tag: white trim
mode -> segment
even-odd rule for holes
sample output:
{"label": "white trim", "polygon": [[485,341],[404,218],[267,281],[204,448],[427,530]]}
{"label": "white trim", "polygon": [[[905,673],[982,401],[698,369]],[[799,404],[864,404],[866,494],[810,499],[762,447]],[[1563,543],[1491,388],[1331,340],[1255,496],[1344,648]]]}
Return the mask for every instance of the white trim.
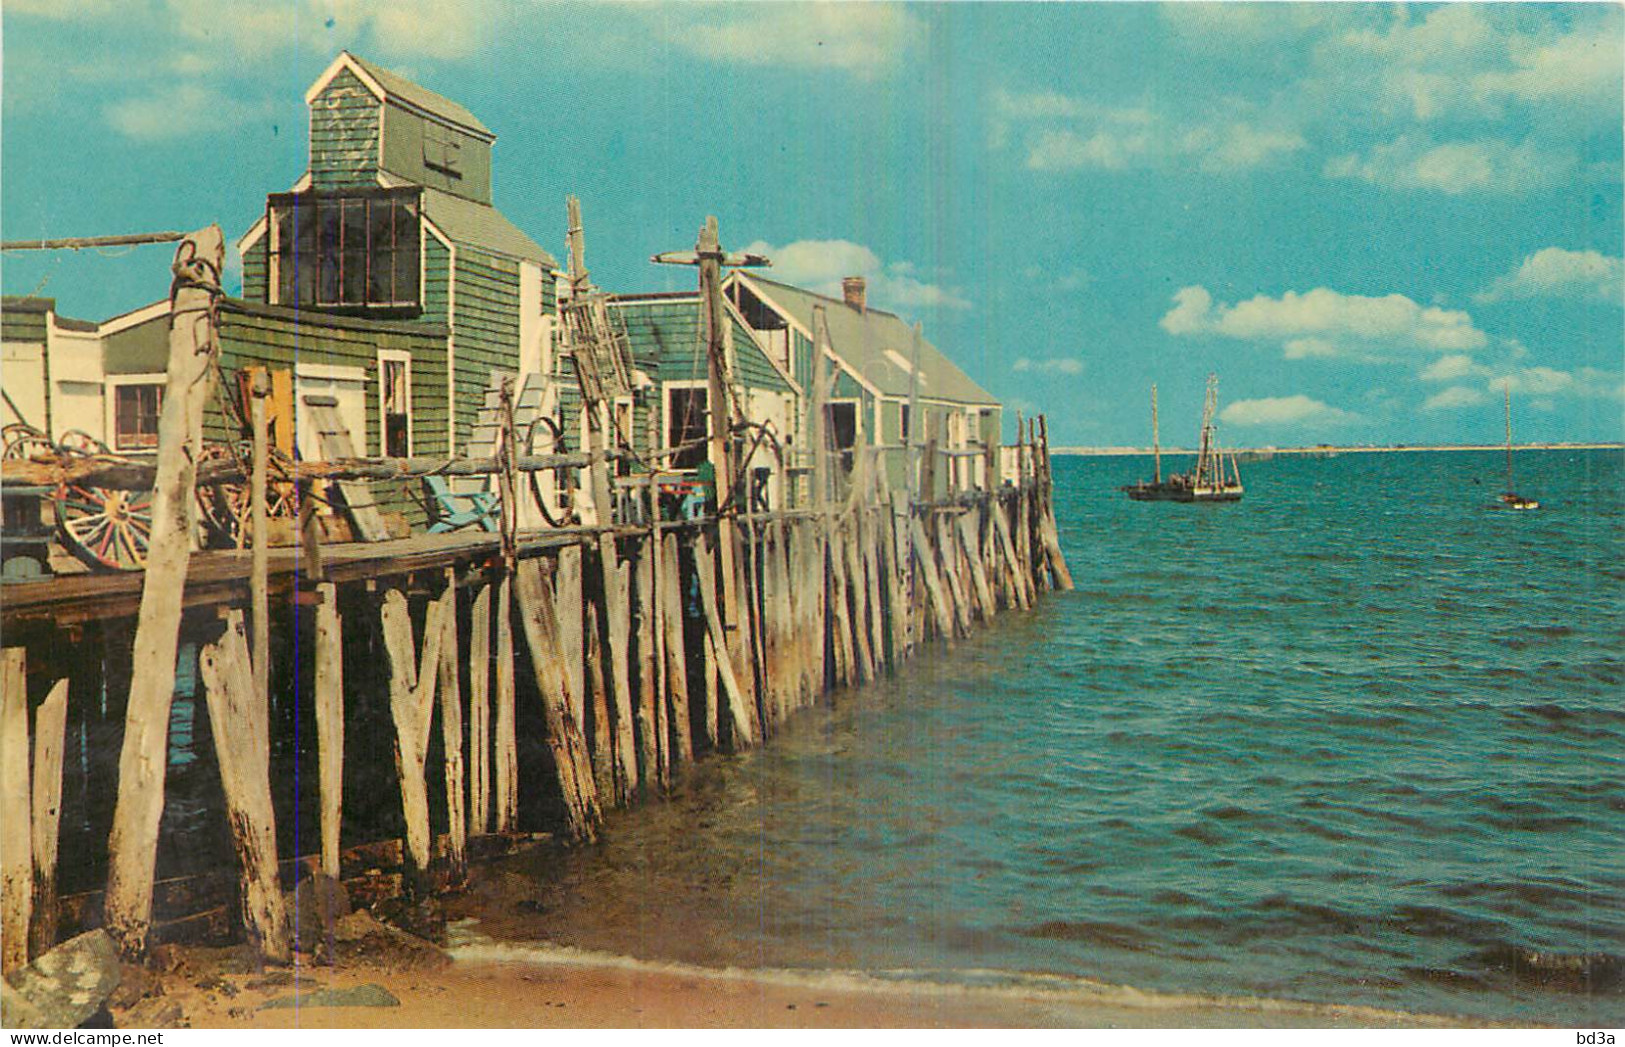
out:
{"label": "white trim", "polygon": [[311,172],[308,170],[295,181],[288,192],[293,193],[298,193],[306,191],[312,186],[314,181]]}
{"label": "white trim", "polygon": [[412,371],[413,357],[409,351],[404,350],[379,348],[376,353],[378,382],[377,396],[380,440],[379,456],[388,456],[385,403],[384,363],[389,362],[405,363],[406,394],[407,442],[406,458],[415,454],[415,403],[413,397]]}
{"label": "white trim", "polygon": [[124,386],[141,386],[150,385],[164,387],[167,383],[167,372],[150,372],[137,374],[108,375],[105,380],[104,413],[104,433],[107,445],[116,451],[154,451],[156,447],[129,448],[120,446],[118,442],[117,417],[116,413],[117,389]]}
{"label": "white trim", "polygon": [[366,368],[349,365],[342,365],[297,361],[294,365],[295,378],[302,377],[319,380],[359,381],[365,384],[366,376]]}
{"label": "white trim", "polygon": [[[811,331],[800,323],[791,312],[785,309],[764,292],[747,273],[735,270],[728,278],[746,281],[751,291],[792,327],[803,334],[813,346],[813,352],[817,353],[817,343]],[[872,395],[877,397],[882,395],[880,388],[864,377],[840,354],[832,343],[829,351],[826,355],[835,362],[838,368],[847,372],[852,378]]]}
{"label": "white trim", "polygon": [[775,359],[757,339],[754,330],[745,319],[734,303],[724,295],[725,311],[738,321],[739,325],[746,333],[760,356],[765,359],[786,382],[797,395],[802,394],[802,388],[791,373]]}
{"label": "white trim", "polygon": [[469,135],[490,144],[497,138],[493,133],[462,124],[447,116],[435,113],[397,95],[393,95],[347,51],[342,51],[305,93],[305,103],[308,108],[342,70],[348,69],[378,101],[380,105],[394,104],[406,111]]}
{"label": "white trim", "polygon": [[420,264],[419,297],[420,306],[427,301],[426,237],[432,234],[448,251],[447,313],[445,323],[448,332],[446,346],[447,422],[447,456],[454,456],[456,451],[456,346],[455,323],[456,299],[455,295],[457,251],[455,244],[428,218],[420,198],[419,211],[420,223]]}
{"label": "white trim", "polygon": [[387,93],[381,84],[360,66],[346,50],[340,53],[305,93],[305,103],[308,108],[342,70],[349,69],[374,96],[382,103],[387,97]]}
{"label": "white trim", "polygon": [[269,224],[266,216],[263,212],[252,226],[237,240],[235,246],[240,256],[244,254],[253,244],[257,239],[265,234]]}
{"label": "white trim", "polygon": [[120,315],[103,322],[97,326],[96,333],[100,338],[115,334],[168,314],[171,306],[170,300],[164,299]]}

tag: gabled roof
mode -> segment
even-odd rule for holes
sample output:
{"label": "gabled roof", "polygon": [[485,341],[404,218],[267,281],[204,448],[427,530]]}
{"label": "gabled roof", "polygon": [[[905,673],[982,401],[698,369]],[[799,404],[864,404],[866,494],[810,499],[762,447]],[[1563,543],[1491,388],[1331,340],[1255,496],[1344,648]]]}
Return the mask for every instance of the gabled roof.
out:
{"label": "gabled roof", "polygon": [[464,129],[489,141],[496,136],[466,108],[397,74],[358,57],[347,51],[342,52],[306,93],[307,104],[313,100],[340,70],[348,68],[382,101],[391,101]]}
{"label": "gabled roof", "polygon": [[[643,292],[611,295],[608,303],[611,308],[622,310],[622,321],[627,324],[635,355],[650,342],[661,355],[675,347],[685,350],[698,350],[700,335],[700,296],[697,290],[673,292]],[[734,326],[736,334],[734,344],[736,355],[745,351],[760,359],[755,368],[741,361],[743,371],[770,372],[793,392],[800,393],[800,387],[779,361],[763,346],[732,302],[725,299],[725,309]],[[638,318],[638,324],[649,331],[632,330],[633,324],[627,323],[624,310],[648,306],[679,306],[684,308],[667,312],[650,312]],[[706,377],[703,369],[689,375],[662,374],[662,380]]]}
{"label": "gabled roof", "polygon": [[493,207],[425,186],[423,190],[423,206],[426,217],[451,240],[525,260],[536,262],[550,269],[558,265],[553,257]]}
{"label": "gabled roof", "polygon": [[[895,314],[873,308],[861,311],[846,302],[762,277],[759,273],[736,271],[729,279],[737,279],[810,334],[813,328],[813,309],[823,305],[833,351],[887,397],[907,398],[911,391],[911,365],[915,335],[912,327]],[[978,405],[998,405],[998,400],[966,375],[953,361],[922,337],[920,341],[920,370],[919,395],[926,399]]]}

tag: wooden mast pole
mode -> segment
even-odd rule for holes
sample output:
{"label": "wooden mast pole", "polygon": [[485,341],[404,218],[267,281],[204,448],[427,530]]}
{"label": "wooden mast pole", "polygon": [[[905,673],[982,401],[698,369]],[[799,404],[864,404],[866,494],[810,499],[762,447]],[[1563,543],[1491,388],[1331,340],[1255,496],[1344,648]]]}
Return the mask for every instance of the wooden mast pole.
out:
{"label": "wooden mast pole", "polygon": [[252,429],[251,531],[252,548],[251,557],[252,672],[256,704],[269,708],[269,613],[268,590],[269,534],[267,495],[269,449],[267,401],[271,395],[270,375],[264,368],[255,368],[250,392]]}
{"label": "wooden mast pole", "polygon": [[1158,417],[1158,409],[1157,386],[1153,383],[1151,389],[1151,400],[1153,432],[1154,478],[1154,483],[1160,485],[1161,481],[1160,460],[1160,443]]}
{"label": "wooden mast pole", "polygon": [[196,464],[201,449],[203,409],[214,387],[212,365],[217,347],[214,305],[221,293],[219,278],[223,262],[223,237],[214,225],[189,235],[178,246],[174,261],[166,390],[159,421],[157,470],[147,564],[133,650],[134,665],[142,668],[131,680],[120,761],[118,791],[109,843],[109,875],[104,905],[105,925],[126,957],[143,955],[150,926],[158,832],[163,807],[169,721],[183,596],[196,510],[193,494]]}

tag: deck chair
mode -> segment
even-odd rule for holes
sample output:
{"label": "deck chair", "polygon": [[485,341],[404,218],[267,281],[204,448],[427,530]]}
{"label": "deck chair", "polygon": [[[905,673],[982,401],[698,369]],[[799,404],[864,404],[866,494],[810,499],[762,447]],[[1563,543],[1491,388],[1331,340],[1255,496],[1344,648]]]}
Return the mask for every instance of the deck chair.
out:
{"label": "deck chair", "polygon": [[429,533],[445,533],[476,524],[488,532],[495,532],[498,528],[499,497],[494,493],[487,491],[464,493],[453,492],[445,476],[426,476],[423,482],[431,500],[431,506],[435,519],[429,528]]}

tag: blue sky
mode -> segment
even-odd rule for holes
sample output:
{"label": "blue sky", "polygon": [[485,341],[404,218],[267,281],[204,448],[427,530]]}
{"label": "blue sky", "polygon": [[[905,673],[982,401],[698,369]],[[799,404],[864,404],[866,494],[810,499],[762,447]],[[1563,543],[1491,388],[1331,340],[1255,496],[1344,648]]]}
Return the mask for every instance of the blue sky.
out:
{"label": "blue sky", "polygon": [[[1206,372],[1218,371],[1229,443],[1498,441],[1500,387],[1512,386],[1521,440],[1625,437],[1625,292],[1622,191],[1625,18],[1619,5],[706,5],[531,4],[493,0],[317,0],[285,5],[224,0],[5,0],[1,219],[6,239],[190,228],[218,220],[233,239],[305,169],[305,87],[346,47],[465,104],[496,132],[495,202],[523,229],[561,256],[566,193],[582,197],[594,278],[615,291],[687,287],[692,271],[650,266],[650,253],[689,246],[707,212],[719,215],[725,244],[767,250],[781,279],[835,291],[842,274],[866,274],[872,302],[923,322],[928,336],[1008,405],[1047,412],[1057,444],[1145,444],[1148,385],[1159,383],[1166,440],[1193,439]],[[50,294],[65,314],[100,320],[167,293],[167,249],[4,257],[4,292]]]}

